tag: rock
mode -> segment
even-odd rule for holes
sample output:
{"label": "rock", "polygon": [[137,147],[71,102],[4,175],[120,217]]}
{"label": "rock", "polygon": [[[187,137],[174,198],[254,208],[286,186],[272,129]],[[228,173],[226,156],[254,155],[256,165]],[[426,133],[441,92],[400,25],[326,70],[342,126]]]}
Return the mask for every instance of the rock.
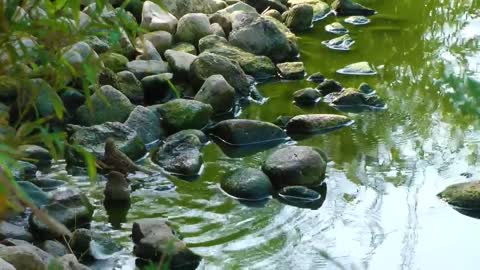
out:
{"label": "rock", "polygon": [[189,75],[190,71],[190,68],[193,62],[197,57],[197,56],[192,54],[180,51],[172,50],[167,50],[165,53],[165,57],[176,78],[183,79],[187,79]]}
{"label": "rock", "polygon": [[124,174],[114,171],[113,171],[108,174],[108,180],[105,187],[104,191],[105,201],[129,201],[130,199],[131,188],[124,175]]}
{"label": "rock", "polygon": [[331,4],[332,8],[336,13],[337,15],[342,16],[360,15],[367,16],[373,15],[376,13],[375,10],[365,7],[357,3],[356,3],[351,0],[336,0]]}
{"label": "rock", "polygon": [[70,251],[62,244],[57,241],[51,240],[46,240],[39,245],[40,248],[49,254],[50,254],[55,257],[61,257],[65,255],[70,253]]}
{"label": "rock", "polygon": [[126,121],[125,124],[137,132],[138,136],[142,138],[143,142],[146,144],[156,141],[161,138],[165,136],[165,131],[161,128],[159,119],[156,114],[147,108],[142,106],[137,106],[132,112],[129,117]]}
{"label": "rock", "polygon": [[28,180],[34,178],[38,169],[36,165],[32,163],[23,161],[19,160],[21,161],[17,161],[14,167],[10,169],[13,176],[17,181],[24,180]]}
{"label": "rock", "polygon": [[232,29],[232,22],[229,16],[218,12],[209,16],[209,20],[211,24],[211,25],[216,24],[220,25],[226,38],[228,37]]}
{"label": "rock", "polygon": [[[124,124],[116,122],[108,122],[104,124],[87,127],[72,126],[75,132],[70,137],[70,142],[75,145],[78,145],[83,150],[93,154],[96,159],[101,159],[104,155],[105,142],[108,138],[112,138],[115,142],[116,146],[131,159],[136,160],[144,156],[146,152],[145,146],[142,140],[138,135],[136,131]],[[83,156],[73,150],[69,150],[66,155],[67,163],[70,165],[83,165],[84,161]]]}
{"label": "rock", "polygon": [[210,27],[210,22],[208,16],[204,14],[200,13],[191,13],[187,14],[180,18],[175,36],[176,40],[182,42],[186,42],[194,44],[198,44],[198,41],[203,37],[212,34]]}
{"label": "rock", "polygon": [[366,95],[362,93],[350,88],[351,89],[346,89],[340,92],[332,93],[328,95],[324,98],[324,101],[333,105],[339,106],[356,107],[368,107],[372,108],[385,109],[385,104],[378,96],[374,95]]}
{"label": "rock", "polygon": [[226,39],[219,36],[211,35],[201,39],[199,43],[199,48],[200,52],[207,52],[223,56],[234,62],[236,61],[240,65],[244,72],[258,79],[263,79],[270,78],[276,75],[276,69],[274,64],[268,57],[262,56],[257,56],[251,53],[245,51],[237,47],[230,45]]}
{"label": "rock", "polygon": [[57,265],[62,268],[59,269],[68,270],[89,270],[90,268],[84,265],[79,263],[76,258],[75,255],[71,254],[67,254],[56,260],[56,264],[54,265]]}
{"label": "rock", "polygon": [[160,74],[161,73],[165,73],[169,72],[169,69],[168,64],[162,61],[156,60],[135,60],[128,63],[127,62],[127,66],[128,70],[134,74],[140,80],[147,76]]}
{"label": "rock", "polygon": [[90,98],[90,103],[92,110],[92,112],[86,104],[79,107],[76,113],[77,119],[80,124],[88,126],[105,123],[106,122],[116,122],[114,121],[124,122],[134,107],[127,96],[126,96],[118,90],[106,84],[96,91]]}
{"label": "rock", "polygon": [[18,149],[19,152],[22,153],[24,159],[26,159],[30,162],[39,167],[48,167],[50,166],[52,161],[52,157],[48,150],[40,146],[34,145],[21,145]]}
{"label": "rock", "polygon": [[161,74],[153,75],[145,77],[141,80],[145,95],[145,100],[151,103],[163,103],[167,101],[177,97],[176,93],[176,89],[172,87],[173,85],[171,81],[173,78],[173,73],[165,73]]}
{"label": "rock", "polygon": [[189,43],[183,42],[179,42],[181,43],[177,43],[173,48],[172,46],[172,50],[182,52],[188,53],[193,55],[197,55],[197,51],[194,45],[193,45]]}
{"label": "rock", "polygon": [[156,218],[152,218],[150,219],[142,219],[134,222],[132,228],[132,239],[135,245],[133,252],[136,256],[147,260],[158,261],[161,257],[170,262],[170,269],[178,269],[193,270],[197,268],[202,258],[191,251],[186,246],[178,237],[175,231],[171,227],[167,220]]}
{"label": "rock", "polygon": [[154,160],[155,162],[167,171],[176,174],[187,176],[192,176],[197,175],[200,170],[203,163],[202,153],[200,151],[202,144],[197,136],[191,134],[187,134],[182,136],[175,136],[173,135],[167,138],[164,144],[163,144],[155,155]]}
{"label": "rock", "polygon": [[19,85],[17,81],[13,77],[7,76],[0,76],[0,100],[14,100],[17,95],[17,90],[19,89]]}
{"label": "rock", "polygon": [[162,0],[162,4],[166,7],[168,11],[172,13],[175,17],[180,18],[185,15],[189,13],[198,13],[211,14],[217,11],[226,7],[228,5],[224,1],[216,0]]}
{"label": "rock", "polygon": [[[72,230],[90,225],[93,214],[93,207],[88,200],[88,198],[80,191],[76,189],[66,188],[60,188],[51,195],[50,203],[43,207],[41,209],[52,218],[69,229]],[[29,219],[30,230],[35,238],[45,240],[54,239],[59,237],[58,232],[54,231],[31,213]]]}
{"label": "rock", "polygon": [[201,88],[195,96],[195,100],[211,105],[214,113],[224,113],[229,111],[233,108],[235,100],[235,89],[226,81],[222,75],[211,75],[205,82]]}
{"label": "rock", "polygon": [[237,93],[243,96],[248,96],[250,92],[250,83],[246,75],[239,65],[236,63],[223,56],[205,52],[199,55],[197,59],[195,59],[191,66],[191,77],[196,85],[202,85],[210,76],[219,74],[225,78],[230,85],[234,87]]}
{"label": "rock", "polygon": [[350,16],[344,20],[345,22],[350,24],[359,26],[360,25],[365,25],[369,23],[370,23],[370,19],[367,18],[363,16]]}
{"label": "rock", "polygon": [[137,55],[136,60],[146,60],[163,61],[163,60],[160,54],[155,47],[151,41],[144,39],[140,41],[142,39],[137,39],[137,51],[141,53],[142,54],[138,56]]}
{"label": "rock", "polygon": [[106,52],[108,53],[101,54],[100,57],[106,68],[107,68],[115,72],[119,72],[127,69],[128,58],[120,54],[112,52]]}
{"label": "rock", "polygon": [[213,35],[219,36],[225,38],[227,37],[223,29],[220,24],[216,23],[214,23],[210,25],[210,30]]}
{"label": "rock", "polygon": [[312,105],[316,103],[321,97],[322,96],[319,90],[311,88],[306,88],[297,91],[293,93],[294,100],[296,104],[301,105]]}
{"label": "rock", "polygon": [[222,180],[221,184],[221,188],[228,194],[234,197],[239,199],[256,201],[257,200],[263,200],[269,198],[272,192],[273,188],[271,183],[268,177],[261,170],[250,168],[245,169],[239,169],[234,172],[229,176]]}
{"label": "rock", "polygon": [[48,269],[50,261],[54,258],[42,250],[32,245],[26,245],[14,246],[10,246],[0,245],[0,257],[16,269],[27,270],[43,270]]}
{"label": "rock", "polygon": [[273,18],[277,20],[282,22],[283,20],[282,15],[278,10],[272,9],[270,9],[263,13],[264,16],[268,16]]}
{"label": "rock", "polygon": [[349,32],[341,23],[337,22],[334,22],[325,26],[325,30],[330,33],[337,34],[346,34]]}
{"label": "rock", "polygon": [[344,127],[352,123],[352,120],[347,117],[341,115],[327,114],[309,114],[307,115],[299,115],[292,118],[287,124],[286,129],[289,134],[309,134],[321,132],[325,132],[331,130],[339,128]]}
{"label": "rock", "polygon": [[285,25],[294,32],[298,32],[307,30],[312,27],[313,15],[313,8],[311,5],[303,4],[295,5],[287,11],[282,15]]}
{"label": "rock", "polygon": [[470,210],[476,210],[480,209],[480,181],[474,181],[470,182],[462,183],[451,185],[437,195],[439,197],[445,201],[453,206],[462,208],[466,208]]}
{"label": "rock", "polygon": [[288,0],[288,4],[292,6],[303,4],[306,4],[312,6],[313,10],[313,21],[316,21],[321,20],[328,16],[331,12],[331,9],[329,5],[324,2],[320,0]]}
{"label": "rock", "polygon": [[361,83],[358,89],[358,91],[364,94],[369,95],[375,94],[375,90],[368,84],[364,82],[362,83]]}
{"label": "rock", "polygon": [[41,178],[37,179],[38,178],[30,180],[29,179],[30,182],[43,190],[43,191],[48,192],[56,189],[61,186],[64,186],[66,182],[59,180],[45,178]]}
{"label": "rock", "polygon": [[166,31],[172,34],[174,34],[177,28],[177,24],[178,22],[177,18],[156,4],[150,1],[145,1],[143,4],[142,12],[141,27],[149,31],[156,31],[161,30]]}
{"label": "rock", "polygon": [[275,151],[270,155],[269,155],[261,168],[267,176],[268,175],[274,186],[282,187],[285,186],[317,186],[321,184],[325,176],[326,166],[326,162],[325,155],[319,150],[312,147],[304,146],[288,146]]}
{"label": "rock", "polygon": [[18,185],[28,198],[38,207],[40,207],[44,205],[48,202],[49,198],[47,193],[43,192],[40,188],[33,184],[33,183],[25,181],[18,181],[17,183]]}
{"label": "rock", "polygon": [[128,71],[122,71],[117,73],[118,79],[118,90],[124,94],[131,102],[138,103],[142,103],[144,99],[144,92],[141,83],[132,72]]}
{"label": "rock", "polygon": [[204,127],[208,123],[213,112],[212,106],[199,101],[182,99],[175,99],[159,106],[156,111],[162,116],[164,126],[172,133],[187,129],[199,129]]}
{"label": "rock", "polygon": [[272,123],[279,127],[283,129],[285,129],[288,122],[292,117],[291,116],[281,115],[277,117]]}
{"label": "rock", "polygon": [[74,113],[78,108],[79,107],[84,104],[86,99],[84,94],[79,90],[73,89],[74,88],[69,88],[65,90],[65,91],[61,93],[60,97],[62,100],[65,107],[68,111],[70,113],[74,116]]}
{"label": "rock", "polygon": [[10,238],[22,240],[29,242],[33,242],[33,237],[31,233],[26,230],[23,226],[19,226],[5,221],[1,221],[0,224],[0,241],[2,241],[5,239]]}
{"label": "rock", "polygon": [[92,234],[90,230],[82,228],[75,230],[69,242],[69,245],[76,256],[80,258],[91,255],[90,254],[90,244],[92,240]]}
{"label": "rock", "polygon": [[104,53],[110,50],[110,45],[96,36],[90,36],[85,42],[98,54]]}
{"label": "rock", "polygon": [[283,187],[278,193],[278,198],[280,202],[290,205],[302,208],[317,209],[321,207],[325,199],[326,193],[322,193],[322,187],[326,186],[324,182],[319,188],[315,188],[320,190],[320,193],[315,190],[302,186],[291,186]]}
{"label": "rock", "polygon": [[73,45],[63,54],[63,58],[71,65],[78,70],[82,70],[82,65],[89,64],[93,63],[99,58],[97,53],[85,42],[78,42]]}
{"label": "rock", "polygon": [[317,88],[321,93],[324,96],[328,95],[328,94],[342,91],[343,87],[341,84],[334,80],[327,79],[318,85]]}
{"label": "rock", "polygon": [[[36,109],[38,112],[40,117],[49,117],[56,116],[58,112],[54,105],[53,100],[61,103],[62,102],[59,98],[56,92],[47,82],[42,79],[32,79],[30,81],[29,90],[33,93],[37,95],[35,105]],[[60,105],[63,106],[63,104]]]}
{"label": "rock", "polygon": [[170,136],[169,135],[169,140],[179,140],[185,137],[186,136],[193,135],[197,137],[201,143],[201,144],[205,144],[208,142],[208,138],[205,133],[200,130],[194,129],[186,129],[188,130],[183,130],[176,133]]}
{"label": "rock", "polygon": [[105,143],[105,150],[103,158],[100,161],[100,165],[104,166],[106,170],[115,171],[122,173],[125,175],[139,171],[149,174],[152,172],[140,166],[135,164],[128,156],[119,149],[115,142],[113,138],[108,138]]}
{"label": "rock", "polygon": [[1,258],[0,259],[0,269],[5,270],[16,270],[14,266],[12,266],[12,265]]}
{"label": "rock", "polygon": [[311,75],[307,78],[307,81],[318,83],[321,83],[325,81],[325,77],[320,73],[319,72],[315,73]]}
{"label": "rock", "polygon": [[253,7],[260,13],[261,13],[268,9],[273,9],[278,11],[281,13],[287,11],[287,7],[285,1],[283,2],[279,0],[245,0],[244,2]]}
{"label": "rock", "polygon": [[[288,28],[287,28],[277,20],[267,16],[268,17],[258,17],[250,23],[243,23],[233,29],[229,36],[229,40],[231,44],[253,54],[267,56],[275,62],[282,62],[290,60],[294,58],[298,55],[298,50],[293,39],[288,37]],[[287,29],[282,29],[283,26]]]}
{"label": "rock", "polygon": [[303,62],[287,62],[285,63],[277,64],[277,67],[279,71],[279,75],[284,79],[292,80],[299,79],[303,78],[305,74],[305,70],[304,67]]}
{"label": "rock", "polygon": [[232,119],[228,120],[225,120],[218,123],[210,130],[210,133],[218,138],[231,145],[239,146],[274,142],[278,141],[279,142],[284,141],[287,137],[286,133],[279,127],[273,124],[256,120],[236,119]]}
{"label": "rock", "polygon": [[[137,50],[141,53],[144,53],[146,40],[147,41],[149,41],[155,48],[158,53],[163,54],[166,50],[171,48],[173,45],[173,38],[172,34],[166,31],[154,31],[156,32],[152,32],[146,33],[137,38],[136,43]],[[158,59],[149,59],[152,60],[162,60],[157,58]]]}
{"label": "rock", "polygon": [[347,34],[345,34],[345,35],[325,41],[322,42],[322,44],[329,48],[334,50],[347,51],[351,49],[351,46],[356,42]]}

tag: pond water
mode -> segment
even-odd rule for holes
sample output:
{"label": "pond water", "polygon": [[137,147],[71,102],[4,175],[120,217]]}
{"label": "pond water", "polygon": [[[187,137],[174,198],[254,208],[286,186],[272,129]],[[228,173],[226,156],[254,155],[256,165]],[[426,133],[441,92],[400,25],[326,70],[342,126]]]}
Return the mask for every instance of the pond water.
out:
{"label": "pond water", "polygon": [[[343,113],[323,104],[307,109],[292,104],[292,92],[313,85],[306,81],[277,81],[259,85],[260,92],[269,99],[263,104],[249,104],[239,117],[273,122],[278,116],[311,113],[337,113],[347,115],[356,121],[349,127],[295,142],[299,145],[316,146],[325,151],[329,158],[326,181],[327,193],[323,206],[316,210],[304,209],[283,204],[273,198],[261,206],[244,205],[220,192],[219,183],[225,173],[242,166],[259,167],[270,150],[241,158],[228,158],[216,144],[209,144],[204,150],[205,168],[200,178],[192,182],[174,179],[175,190],[169,190],[170,180],[160,178],[147,182],[134,193],[132,204],[125,221],[109,218],[100,201],[96,201],[97,209],[93,226],[122,248],[113,254],[100,243],[94,246],[96,253],[103,259],[94,266],[98,269],[133,269],[134,259],[131,255],[132,245],[129,237],[132,220],[146,217],[164,217],[172,220],[188,245],[204,258],[200,269],[478,269],[478,248],[480,241],[480,220],[462,215],[437,198],[436,194],[451,184],[469,180],[464,175],[472,174],[472,180],[480,177],[479,155],[480,127],[477,120],[480,114],[480,0],[401,0],[391,1],[368,0],[360,2],[379,11],[366,26],[345,25],[355,41],[351,51],[331,51],[320,42],[336,37],[324,30],[324,25],[345,19],[331,16],[315,24],[311,31],[299,35],[301,58],[308,74],[319,72],[349,87],[356,87],[364,81],[370,84],[389,106],[386,111]],[[378,75],[365,77],[338,75],[334,71],[349,64],[366,60],[377,69]],[[85,182],[84,189],[94,198],[101,199],[102,189],[98,185]]]}

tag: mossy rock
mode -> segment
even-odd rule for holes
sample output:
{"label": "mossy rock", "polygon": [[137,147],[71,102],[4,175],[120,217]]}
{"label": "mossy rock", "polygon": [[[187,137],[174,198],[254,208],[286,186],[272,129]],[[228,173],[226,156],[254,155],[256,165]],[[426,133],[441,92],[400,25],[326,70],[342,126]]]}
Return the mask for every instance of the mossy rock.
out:
{"label": "mossy rock", "polygon": [[287,124],[286,129],[289,134],[308,134],[327,131],[344,127],[352,123],[352,120],[345,116],[332,114],[310,114],[308,115],[299,115],[292,118]]}
{"label": "mossy rock", "polygon": [[162,117],[164,126],[172,133],[187,129],[200,129],[207,125],[213,113],[213,109],[211,105],[199,101],[183,99],[175,99],[157,107],[157,111]]}
{"label": "mossy rock", "polygon": [[459,207],[480,210],[480,181],[473,181],[475,182],[460,183],[449,186],[444,190],[438,194],[438,198],[439,197],[448,203],[454,206]]}
{"label": "mossy rock", "polygon": [[265,175],[261,170],[250,168],[245,169],[239,169],[235,171],[230,175],[224,178],[221,183],[221,188],[228,194],[236,198],[244,200],[252,200],[250,201],[263,200],[269,198],[272,192],[273,187],[267,175]]}

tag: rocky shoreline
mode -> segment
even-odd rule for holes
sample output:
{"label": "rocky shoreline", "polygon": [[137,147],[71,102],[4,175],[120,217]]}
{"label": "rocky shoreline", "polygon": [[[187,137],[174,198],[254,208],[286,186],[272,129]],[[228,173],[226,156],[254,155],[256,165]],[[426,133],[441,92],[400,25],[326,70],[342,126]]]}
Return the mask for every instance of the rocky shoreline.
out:
{"label": "rocky shoreline", "polygon": [[[98,36],[92,36],[64,49],[63,56],[72,67],[79,67],[100,61],[102,67],[96,75],[98,84],[91,84],[92,96],[85,96],[84,92],[75,88],[78,78],[69,78],[71,87],[59,93],[59,97],[67,112],[65,119],[56,125],[67,131],[69,145],[65,150],[64,157],[69,169],[86,174],[84,152],[93,154],[100,174],[107,179],[104,192],[105,205],[129,205],[132,181],[128,179],[130,173],[140,172],[146,175],[169,174],[184,178],[194,178],[200,174],[203,166],[202,147],[210,142],[236,149],[250,149],[249,154],[280,146],[267,157],[261,168],[244,168],[231,172],[221,183],[221,191],[239,200],[260,201],[275,198],[287,204],[315,209],[321,206],[325,197],[325,178],[328,158],[320,149],[286,144],[304,136],[311,136],[349,126],[354,122],[342,114],[315,114],[281,117],[274,123],[236,118],[243,104],[264,101],[255,84],[269,80],[308,80],[319,85],[315,88],[300,89],[291,97],[297,106],[311,106],[322,101],[337,109],[357,112],[382,109],[387,106],[366,83],[356,88],[348,88],[319,74],[305,78],[305,68],[301,61],[295,33],[308,31],[314,22],[328,16],[356,16],[344,21],[361,24],[376,11],[347,0],[336,0],[330,5],[319,0],[264,0],[260,1],[180,0],[164,0],[162,7],[153,2],[136,0],[121,8],[122,1],[111,1],[101,12],[102,20],[108,21],[120,17],[146,31],[140,36],[132,36],[126,31],[112,44]],[[20,161],[13,174],[19,185],[36,205],[74,233],[61,236],[28,211],[0,223],[0,269],[50,269],[52,262],[62,269],[88,269],[87,265],[96,259],[90,251],[93,232],[89,230],[95,208],[86,196],[75,187],[59,180],[37,179],[37,170],[48,170],[55,158],[43,146],[26,144],[20,148],[25,161]],[[134,245],[133,253],[142,263],[170,261],[170,269],[196,269],[202,258],[189,249],[167,220],[154,218],[133,221],[132,238]],[[30,82],[41,91],[36,102],[40,116],[47,117],[54,113],[55,105],[41,93],[51,85],[38,77]],[[0,93],[0,113],[14,121],[16,94],[3,83]],[[376,70],[365,61],[346,66],[336,72],[357,76],[376,74]],[[326,43],[328,47],[346,49],[353,44],[351,38],[344,36]],[[89,17],[97,7],[94,1],[84,7],[81,18],[82,27],[89,27]],[[327,31],[345,35],[346,30],[340,25],[330,25]],[[143,167],[135,162],[145,158],[153,162]]]}

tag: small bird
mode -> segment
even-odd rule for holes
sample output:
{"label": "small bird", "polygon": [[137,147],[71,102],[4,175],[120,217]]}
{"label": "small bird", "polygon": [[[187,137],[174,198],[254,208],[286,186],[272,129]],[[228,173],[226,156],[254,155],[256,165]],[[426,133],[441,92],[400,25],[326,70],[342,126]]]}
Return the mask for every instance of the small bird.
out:
{"label": "small bird", "polygon": [[122,173],[116,171],[112,171],[107,175],[108,179],[104,191],[105,201],[130,201],[130,195],[131,189],[129,184],[126,178]]}
{"label": "small bird", "polygon": [[137,171],[143,172],[150,175],[155,173],[143,167],[136,164],[125,154],[119,150],[112,138],[108,138],[106,141],[104,155],[103,159],[98,162],[101,168],[110,171],[116,171],[122,173],[126,175],[129,173],[133,173]]}

